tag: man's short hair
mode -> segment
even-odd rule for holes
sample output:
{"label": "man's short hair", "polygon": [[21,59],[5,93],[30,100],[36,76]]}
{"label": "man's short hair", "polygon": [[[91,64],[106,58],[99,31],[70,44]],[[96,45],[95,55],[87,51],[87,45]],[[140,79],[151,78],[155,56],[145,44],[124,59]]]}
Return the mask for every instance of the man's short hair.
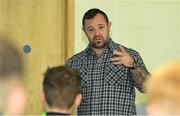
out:
{"label": "man's short hair", "polygon": [[81,89],[80,80],[80,73],[76,70],[66,66],[58,66],[56,67],[48,68],[44,75],[43,88],[45,96],[46,101],[49,107],[55,107],[59,108],[64,109],[70,108],[72,106],[77,95],[80,94]]}
{"label": "man's short hair", "polygon": [[91,8],[93,9],[90,9],[84,14],[82,22],[82,25],[84,28],[85,24],[85,20],[87,19],[91,19],[97,15],[98,13],[103,15],[105,20],[107,23],[108,25],[109,20],[107,15],[105,14],[106,13],[101,10],[96,8]]}
{"label": "man's short hair", "polygon": [[21,57],[22,57],[19,52],[18,50],[10,40],[9,38],[4,36],[0,36],[0,76],[1,80],[3,78],[7,78],[12,76],[8,76],[14,74],[21,75],[23,71],[23,62]]}

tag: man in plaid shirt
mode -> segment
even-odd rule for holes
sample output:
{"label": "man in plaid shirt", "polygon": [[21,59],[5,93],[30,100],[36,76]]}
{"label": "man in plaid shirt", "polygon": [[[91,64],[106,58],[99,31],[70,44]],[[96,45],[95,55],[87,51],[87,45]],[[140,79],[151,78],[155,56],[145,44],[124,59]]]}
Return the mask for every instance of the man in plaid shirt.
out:
{"label": "man in plaid shirt", "polygon": [[107,115],[136,115],[135,100],[135,86],[139,91],[144,92],[143,84],[149,74],[149,73],[146,69],[142,59],[138,53],[134,49],[127,48],[112,41],[109,35],[111,24],[108,19],[107,15],[103,11],[94,8],[89,10],[85,13],[82,21],[83,29],[89,41],[88,47],[83,51],[75,55],[66,62],[66,65],[68,65],[79,70],[81,74],[81,80],[83,100],[78,110],[78,115],[102,115],[100,114]]}

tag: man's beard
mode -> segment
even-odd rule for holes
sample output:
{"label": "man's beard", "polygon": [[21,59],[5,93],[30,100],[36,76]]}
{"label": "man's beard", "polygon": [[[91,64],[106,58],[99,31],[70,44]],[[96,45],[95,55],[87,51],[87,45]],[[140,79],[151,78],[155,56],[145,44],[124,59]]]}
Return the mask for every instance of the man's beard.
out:
{"label": "man's beard", "polygon": [[107,45],[109,41],[109,39],[108,37],[105,41],[104,38],[102,41],[94,42],[90,41],[90,45],[94,48],[99,49],[105,48]]}

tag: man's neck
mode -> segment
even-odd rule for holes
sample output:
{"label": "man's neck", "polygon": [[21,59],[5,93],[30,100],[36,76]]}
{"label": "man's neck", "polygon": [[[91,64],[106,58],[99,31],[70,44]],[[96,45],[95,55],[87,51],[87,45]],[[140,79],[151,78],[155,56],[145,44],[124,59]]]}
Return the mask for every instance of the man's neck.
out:
{"label": "man's neck", "polygon": [[70,114],[70,110],[69,109],[65,109],[53,108],[50,108],[46,109],[46,112],[56,112],[61,113]]}
{"label": "man's neck", "polygon": [[104,48],[99,49],[95,48],[91,48],[95,51],[97,57],[101,56],[104,50]]}

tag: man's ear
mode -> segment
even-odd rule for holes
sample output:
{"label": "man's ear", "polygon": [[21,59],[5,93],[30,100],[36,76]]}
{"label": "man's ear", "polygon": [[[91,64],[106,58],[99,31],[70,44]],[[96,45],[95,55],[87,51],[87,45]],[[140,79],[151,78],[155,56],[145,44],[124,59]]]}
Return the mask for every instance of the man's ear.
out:
{"label": "man's ear", "polygon": [[88,36],[84,27],[82,27],[82,29],[86,36],[88,37]]}
{"label": "man's ear", "polygon": [[110,21],[108,24],[108,29],[110,30],[112,23]]}
{"label": "man's ear", "polygon": [[85,29],[86,28],[82,27],[83,32],[85,33]]}
{"label": "man's ear", "polygon": [[76,107],[79,107],[80,104],[82,99],[82,95],[80,94],[78,94],[75,99],[74,103]]}
{"label": "man's ear", "polygon": [[41,104],[45,104],[45,97],[43,89],[41,89],[40,94],[40,99],[39,97]]}

